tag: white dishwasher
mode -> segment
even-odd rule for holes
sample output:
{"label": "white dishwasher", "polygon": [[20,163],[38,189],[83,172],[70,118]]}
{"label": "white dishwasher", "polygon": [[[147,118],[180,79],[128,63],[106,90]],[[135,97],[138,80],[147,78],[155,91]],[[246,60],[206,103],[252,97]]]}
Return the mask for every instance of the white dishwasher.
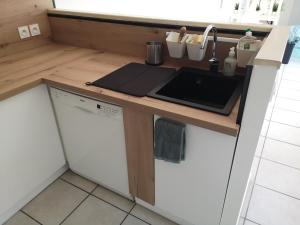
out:
{"label": "white dishwasher", "polygon": [[79,174],[113,190],[127,197],[130,197],[128,179],[126,151],[123,122],[123,112],[121,107],[91,99],[67,92],[54,88],[50,88],[51,97],[52,97],[57,119],[61,134],[67,160],[71,170]]}

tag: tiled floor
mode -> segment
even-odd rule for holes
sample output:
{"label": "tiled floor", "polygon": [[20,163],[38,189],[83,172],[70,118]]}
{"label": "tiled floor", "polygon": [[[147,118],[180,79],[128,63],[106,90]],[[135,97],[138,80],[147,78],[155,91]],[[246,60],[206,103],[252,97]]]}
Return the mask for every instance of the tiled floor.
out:
{"label": "tiled floor", "polygon": [[[300,61],[286,67],[282,76],[279,80],[279,87],[274,99],[270,104],[267,112],[253,163],[248,189],[240,220],[238,225],[300,225],[300,219],[300,73]],[[176,225],[174,223],[96,184],[68,171],[40,194],[8,221],[5,225],[90,225]]]}
{"label": "tiled floor", "polygon": [[69,171],[68,171],[48,187],[39,195],[29,203],[20,211],[9,220],[5,225],[37,225],[41,224],[46,225],[133,225],[177,225],[159,215],[148,210],[143,207],[104,188]]}
{"label": "tiled floor", "polygon": [[280,76],[278,89],[273,100],[270,104],[265,119],[252,167],[251,175],[249,184],[239,223],[239,225],[300,225],[300,60],[295,60],[285,67],[281,77]]}

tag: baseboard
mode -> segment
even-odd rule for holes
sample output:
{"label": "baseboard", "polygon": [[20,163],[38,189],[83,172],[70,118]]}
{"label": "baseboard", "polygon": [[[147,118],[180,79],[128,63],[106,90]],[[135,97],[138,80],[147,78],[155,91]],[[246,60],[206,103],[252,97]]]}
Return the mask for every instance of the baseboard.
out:
{"label": "baseboard", "polygon": [[68,168],[68,167],[69,166],[65,165],[59,169],[52,175],[46,179],[39,185],[34,189],[33,188],[32,192],[19,201],[12,207],[3,214],[0,217],[0,223],[1,225],[5,222],[17,212],[21,209],[29,202],[34,198],[47,187],[65,172]]}

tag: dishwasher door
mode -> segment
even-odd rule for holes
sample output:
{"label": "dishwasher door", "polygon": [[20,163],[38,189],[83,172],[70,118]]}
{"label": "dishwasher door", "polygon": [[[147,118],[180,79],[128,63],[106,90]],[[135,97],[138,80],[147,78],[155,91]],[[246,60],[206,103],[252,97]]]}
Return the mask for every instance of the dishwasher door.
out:
{"label": "dishwasher door", "polygon": [[50,91],[54,106],[62,138],[67,160],[71,169],[77,173],[117,192],[122,195],[130,198],[129,190],[126,152],[123,121],[123,112],[121,107],[90,99],[67,92],[57,89],[51,87]]}

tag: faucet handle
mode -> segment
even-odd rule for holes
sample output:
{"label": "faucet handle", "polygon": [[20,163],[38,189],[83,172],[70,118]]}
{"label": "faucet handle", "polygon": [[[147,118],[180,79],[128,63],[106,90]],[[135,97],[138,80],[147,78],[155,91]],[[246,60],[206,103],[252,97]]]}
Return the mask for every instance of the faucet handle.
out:
{"label": "faucet handle", "polygon": [[209,61],[210,67],[210,71],[212,72],[216,72],[216,74],[219,70],[219,66],[220,62],[219,59],[218,59],[214,57],[210,59]]}

